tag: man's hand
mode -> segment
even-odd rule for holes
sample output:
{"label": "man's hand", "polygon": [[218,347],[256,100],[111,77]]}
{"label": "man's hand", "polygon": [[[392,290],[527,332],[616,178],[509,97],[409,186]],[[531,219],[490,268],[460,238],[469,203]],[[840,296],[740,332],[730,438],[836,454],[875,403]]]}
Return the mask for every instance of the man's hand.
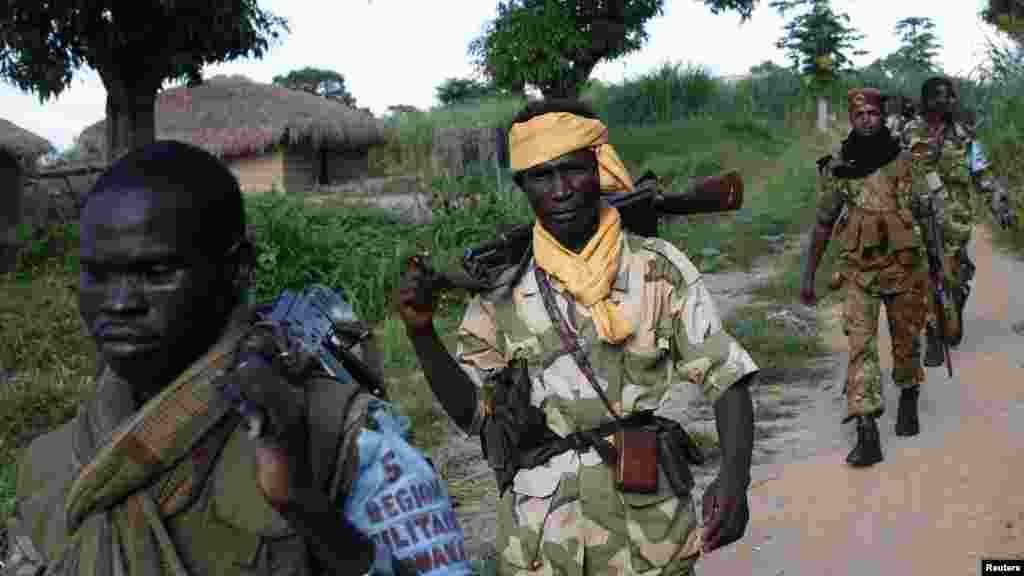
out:
{"label": "man's hand", "polygon": [[257,410],[264,421],[259,434],[251,434],[257,443],[255,474],[259,486],[269,504],[278,509],[292,503],[296,494],[312,486],[311,467],[308,455],[306,407],[300,386],[317,362],[316,358],[298,347],[276,325],[258,325],[240,344],[238,350],[238,365],[231,375],[233,385],[251,408]]}
{"label": "man's hand", "polygon": [[737,541],[743,536],[750,517],[746,490],[738,487],[729,488],[733,484],[727,480],[723,481],[721,473],[707,488],[702,498],[703,536],[703,552],[708,553]]}
{"label": "man's hand", "polygon": [[429,269],[429,260],[422,257],[411,259],[411,266],[401,277],[399,287],[399,312],[407,330],[412,333],[423,333],[432,329],[435,306],[435,293],[433,283],[433,271]]}

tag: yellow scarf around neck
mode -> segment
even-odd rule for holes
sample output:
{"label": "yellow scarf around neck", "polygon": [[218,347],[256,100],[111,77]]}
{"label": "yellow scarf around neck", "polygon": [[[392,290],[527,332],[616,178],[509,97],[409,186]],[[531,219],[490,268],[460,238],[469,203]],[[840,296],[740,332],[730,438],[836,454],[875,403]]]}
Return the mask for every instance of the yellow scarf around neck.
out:
{"label": "yellow scarf around neck", "polygon": [[633,326],[618,306],[607,299],[619,269],[623,240],[620,214],[616,208],[603,204],[598,230],[579,254],[566,249],[538,222],[533,226],[533,247],[535,260],[539,267],[562,283],[567,291],[583,305],[590,307],[598,335],[610,343],[620,343],[632,334]]}

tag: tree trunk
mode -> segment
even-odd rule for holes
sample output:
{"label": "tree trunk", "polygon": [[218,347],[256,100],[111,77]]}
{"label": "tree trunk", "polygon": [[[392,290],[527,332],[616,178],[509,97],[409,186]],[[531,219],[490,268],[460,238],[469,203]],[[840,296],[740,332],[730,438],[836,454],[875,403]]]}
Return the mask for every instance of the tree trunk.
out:
{"label": "tree trunk", "polygon": [[820,132],[827,133],[829,130],[830,125],[829,118],[829,102],[826,96],[821,95],[817,97],[817,127]]}
{"label": "tree trunk", "polygon": [[152,143],[156,140],[155,109],[158,86],[143,83],[121,82],[121,86],[107,86],[106,113],[106,142],[107,162],[112,163],[131,150]]}

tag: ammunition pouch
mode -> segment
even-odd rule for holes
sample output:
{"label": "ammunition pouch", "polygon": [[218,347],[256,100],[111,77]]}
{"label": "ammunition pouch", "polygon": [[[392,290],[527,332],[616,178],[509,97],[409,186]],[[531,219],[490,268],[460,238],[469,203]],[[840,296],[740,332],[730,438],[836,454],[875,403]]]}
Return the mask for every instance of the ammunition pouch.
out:
{"label": "ammunition pouch", "polygon": [[500,496],[511,486],[519,470],[535,468],[568,451],[585,452],[594,448],[611,467],[617,464],[617,451],[605,438],[624,428],[654,426],[657,430],[658,462],[674,492],[680,496],[688,495],[695,483],[689,465],[703,465],[704,457],[700,449],[678,422],[654,415],[651,411],[638,412],[616,421],[610,421],[589,430],[576,432],[562,438],[548,428],[543,411],[529,404],[530,385],[524,361],[519,361],[497,375],[495,405],[494,413],[487,417],[480,432],[482,450],[490,468],[494,471]]}

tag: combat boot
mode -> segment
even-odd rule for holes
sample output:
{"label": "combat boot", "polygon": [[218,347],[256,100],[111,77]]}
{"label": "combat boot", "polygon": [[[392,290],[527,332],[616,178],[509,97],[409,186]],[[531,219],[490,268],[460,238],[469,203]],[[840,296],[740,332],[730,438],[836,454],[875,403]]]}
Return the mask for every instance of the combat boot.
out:
{"label": "combat boot", "polygon": [[940,366],[944,363],[945,359],[944,353],[937,325],[930,320],[926,325],[926,349],[923,364],[928,367],[935,367]]}
{"label": "combat boot", "polygon": [[864,467],[873,465],[883,460],[881,448],[879,431],[874,417],[869,415],[858,416],[857,433],[857,443],[846,459],[848,464],[853,467]]}
{"label": "combat boot", "polygon": [[901,389],[897,417],[897,421],[895,427],[895,434],[899,436],[916,436],[919,432],[918,405],[918,401],[920,390],[920,385]]}

